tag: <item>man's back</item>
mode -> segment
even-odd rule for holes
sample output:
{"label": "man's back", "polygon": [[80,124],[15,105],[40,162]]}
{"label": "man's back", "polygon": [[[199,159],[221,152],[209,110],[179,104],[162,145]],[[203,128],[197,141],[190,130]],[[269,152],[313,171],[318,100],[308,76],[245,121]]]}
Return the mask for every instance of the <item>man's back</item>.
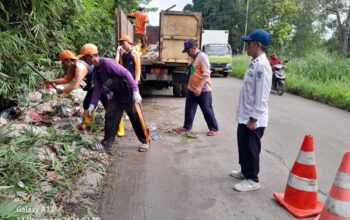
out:
{"label": "man's back", "polygon": [[145,25],[148,21],[148,16],[147,14],[140,11],[138,11],[128,14],[128,17],[134,17],[135,19],[135,34],[139,34],[144,35],[145,33]]}

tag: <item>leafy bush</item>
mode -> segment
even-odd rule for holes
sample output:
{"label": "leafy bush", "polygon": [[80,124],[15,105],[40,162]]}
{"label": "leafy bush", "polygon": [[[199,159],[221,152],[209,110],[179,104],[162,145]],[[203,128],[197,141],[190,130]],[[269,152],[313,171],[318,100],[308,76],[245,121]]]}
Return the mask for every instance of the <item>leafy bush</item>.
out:
{"label": "leafy bush", "polygon": [[[15,98],[17,94],[25,94],[39,85],[41,79],[28,68],[19,69],[24,62],[30,62],[40,69],[46,71],[48,70],[42,67],[55,65],[55,61],[59,52],[65,49],[67,49],[77,52],[82,45],[86,43],[93,43],[98,46],[101,54],[105,56],[112,56],[114,53],[115,38],[114,33],[114,11],[117,6],[126,5],[126,10],[129,11],[136,8],[140,0],[134,0],[130,1],[124,0],[103,0],[99,1],[89,0],[59,0],[55,1],[45,0],[1,0],[0,6],[0,105],[4,99]],[[56,70],[50,73],[56,75],[60,73]]]}

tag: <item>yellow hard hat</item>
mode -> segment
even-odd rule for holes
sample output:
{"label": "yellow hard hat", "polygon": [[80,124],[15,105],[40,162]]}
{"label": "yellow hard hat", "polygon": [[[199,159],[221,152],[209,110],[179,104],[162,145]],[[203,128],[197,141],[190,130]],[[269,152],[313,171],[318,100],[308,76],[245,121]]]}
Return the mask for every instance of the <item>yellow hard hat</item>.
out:
{"label": "yellow hard hat", "polygon": [[73,52],[69,50],[63,50],[63,51],[59,53],[59,58],[61,61],[69,59],[77,59],[77,58]]}
{"label": "yellow hard hat", "polygon": [[98,54],[98,50],[97,46],[91,43],[86,43],[88,44],[85,44],[81,47],[79,57],[82,57],[86,55],[94,55]]}

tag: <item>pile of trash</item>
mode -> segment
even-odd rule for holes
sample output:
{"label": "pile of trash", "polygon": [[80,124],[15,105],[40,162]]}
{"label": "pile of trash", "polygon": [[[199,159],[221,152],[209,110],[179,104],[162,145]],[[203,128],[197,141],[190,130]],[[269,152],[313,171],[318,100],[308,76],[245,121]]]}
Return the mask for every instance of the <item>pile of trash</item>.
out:
{"label": "pile of trash", "polygon": [[147,50],[146,54],[142,56],[143,59],[154,60],[158,60],[159,58],[159,48],[157,44],[149,44],[147,48]]}
{"label": "pile of trash", "polygon": [[[28,94],[25,99],[17,105],[0,112],[0,135],[3,145],[0,146],[0,158],[4,161],[0,164],[0,168],[4,174],[1,183],[5,183],[10,188],[0,191],[0,198],[4,198],[8,202],[16,201],[21,205],[31,202],[36,203],[36,207],[55,207],[55,213],[46,212],[34,217],[61,217],[66,205],[79,203],[88,206],[91,202],[88,197],[101,185],[102,177],[112,161],[107,153],[92,151],[89,147],[96,144],[101,137],[102,132],[78,132],[76,128],[81,122],[84,111],[82,105],[86,92],[78,88],[68,95],[58,95],[54,92],[46,90],[41,90]],[[30,181],[24,177],[30,174],[22,175],[18,171],[27,172],[24,168],[31,170],[38,176],[32,176],[36,180]],[[96,125],[103,127],[104,119],[101,112],[103,108],[98,108],[100,120]],[[12,172],[19,173],[14,182],[12,179],[4,180],[13,177]],[[24,159],[17,163],[15,158],[22,155]],[[11,170],[4,164],[13,162]],[[39,189],[31,193],[32,184]],[[4,206],[0,201],[0,214]],[[28,165],[36,167],[28,169]],[[76,188],[80,190],[72,190]]]}
{"label": "pile of trash", "polygon": [[0,127],[5,125],[9,123],[14,124],[29,124],[37,126],[45,126],[49,127],[54,126],[66,121],[68,121],[64,119],[68,119],[71,121],[75,121],[74,125],[79,121],[75,118],[81,118],[84,111],[80,104],[82,103],[81,98],[85,95],[83,90],[76,92],[72,94],[66,98],[59,98],[54,95],[50,94],[48,98],[44,99],[43,96],[46,96],[50,93],[42,89],[42,91],[31,92],[28,96],[28,103],[22,106],[14,106],[0,113]]}

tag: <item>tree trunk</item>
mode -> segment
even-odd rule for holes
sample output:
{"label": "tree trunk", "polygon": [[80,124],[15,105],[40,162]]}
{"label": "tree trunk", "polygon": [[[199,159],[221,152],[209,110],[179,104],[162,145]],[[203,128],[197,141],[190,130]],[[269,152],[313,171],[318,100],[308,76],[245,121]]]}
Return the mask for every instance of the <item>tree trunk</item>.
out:
{"label": "tree trunk", "polygon": [[[339,6],[341,5],[341,1],[337,0],[333,0],[332,2],[331,0],[331,7],[329,8],[326,7],[326,11],[327,10],[335,14],[338,28],[340,36],[340,51],[343,56],[347,56],[347,51],[349,38],[350,30],[350,5],[348,6],[347,7],[345,17],[346,18],[342,23],[341,18],[345,16],[343,15],[341,11],[343,9]],[[324,4],[327,4],[327,0],[326,3]]]}
{"label": "tree trunk", "polygon": [[347,56],[347,51],[349,39],[350,29],[350,5],[349,5],[347,10],[346,19],[343,24],[343,34],[342,50],[342,54],[345,56]]}

